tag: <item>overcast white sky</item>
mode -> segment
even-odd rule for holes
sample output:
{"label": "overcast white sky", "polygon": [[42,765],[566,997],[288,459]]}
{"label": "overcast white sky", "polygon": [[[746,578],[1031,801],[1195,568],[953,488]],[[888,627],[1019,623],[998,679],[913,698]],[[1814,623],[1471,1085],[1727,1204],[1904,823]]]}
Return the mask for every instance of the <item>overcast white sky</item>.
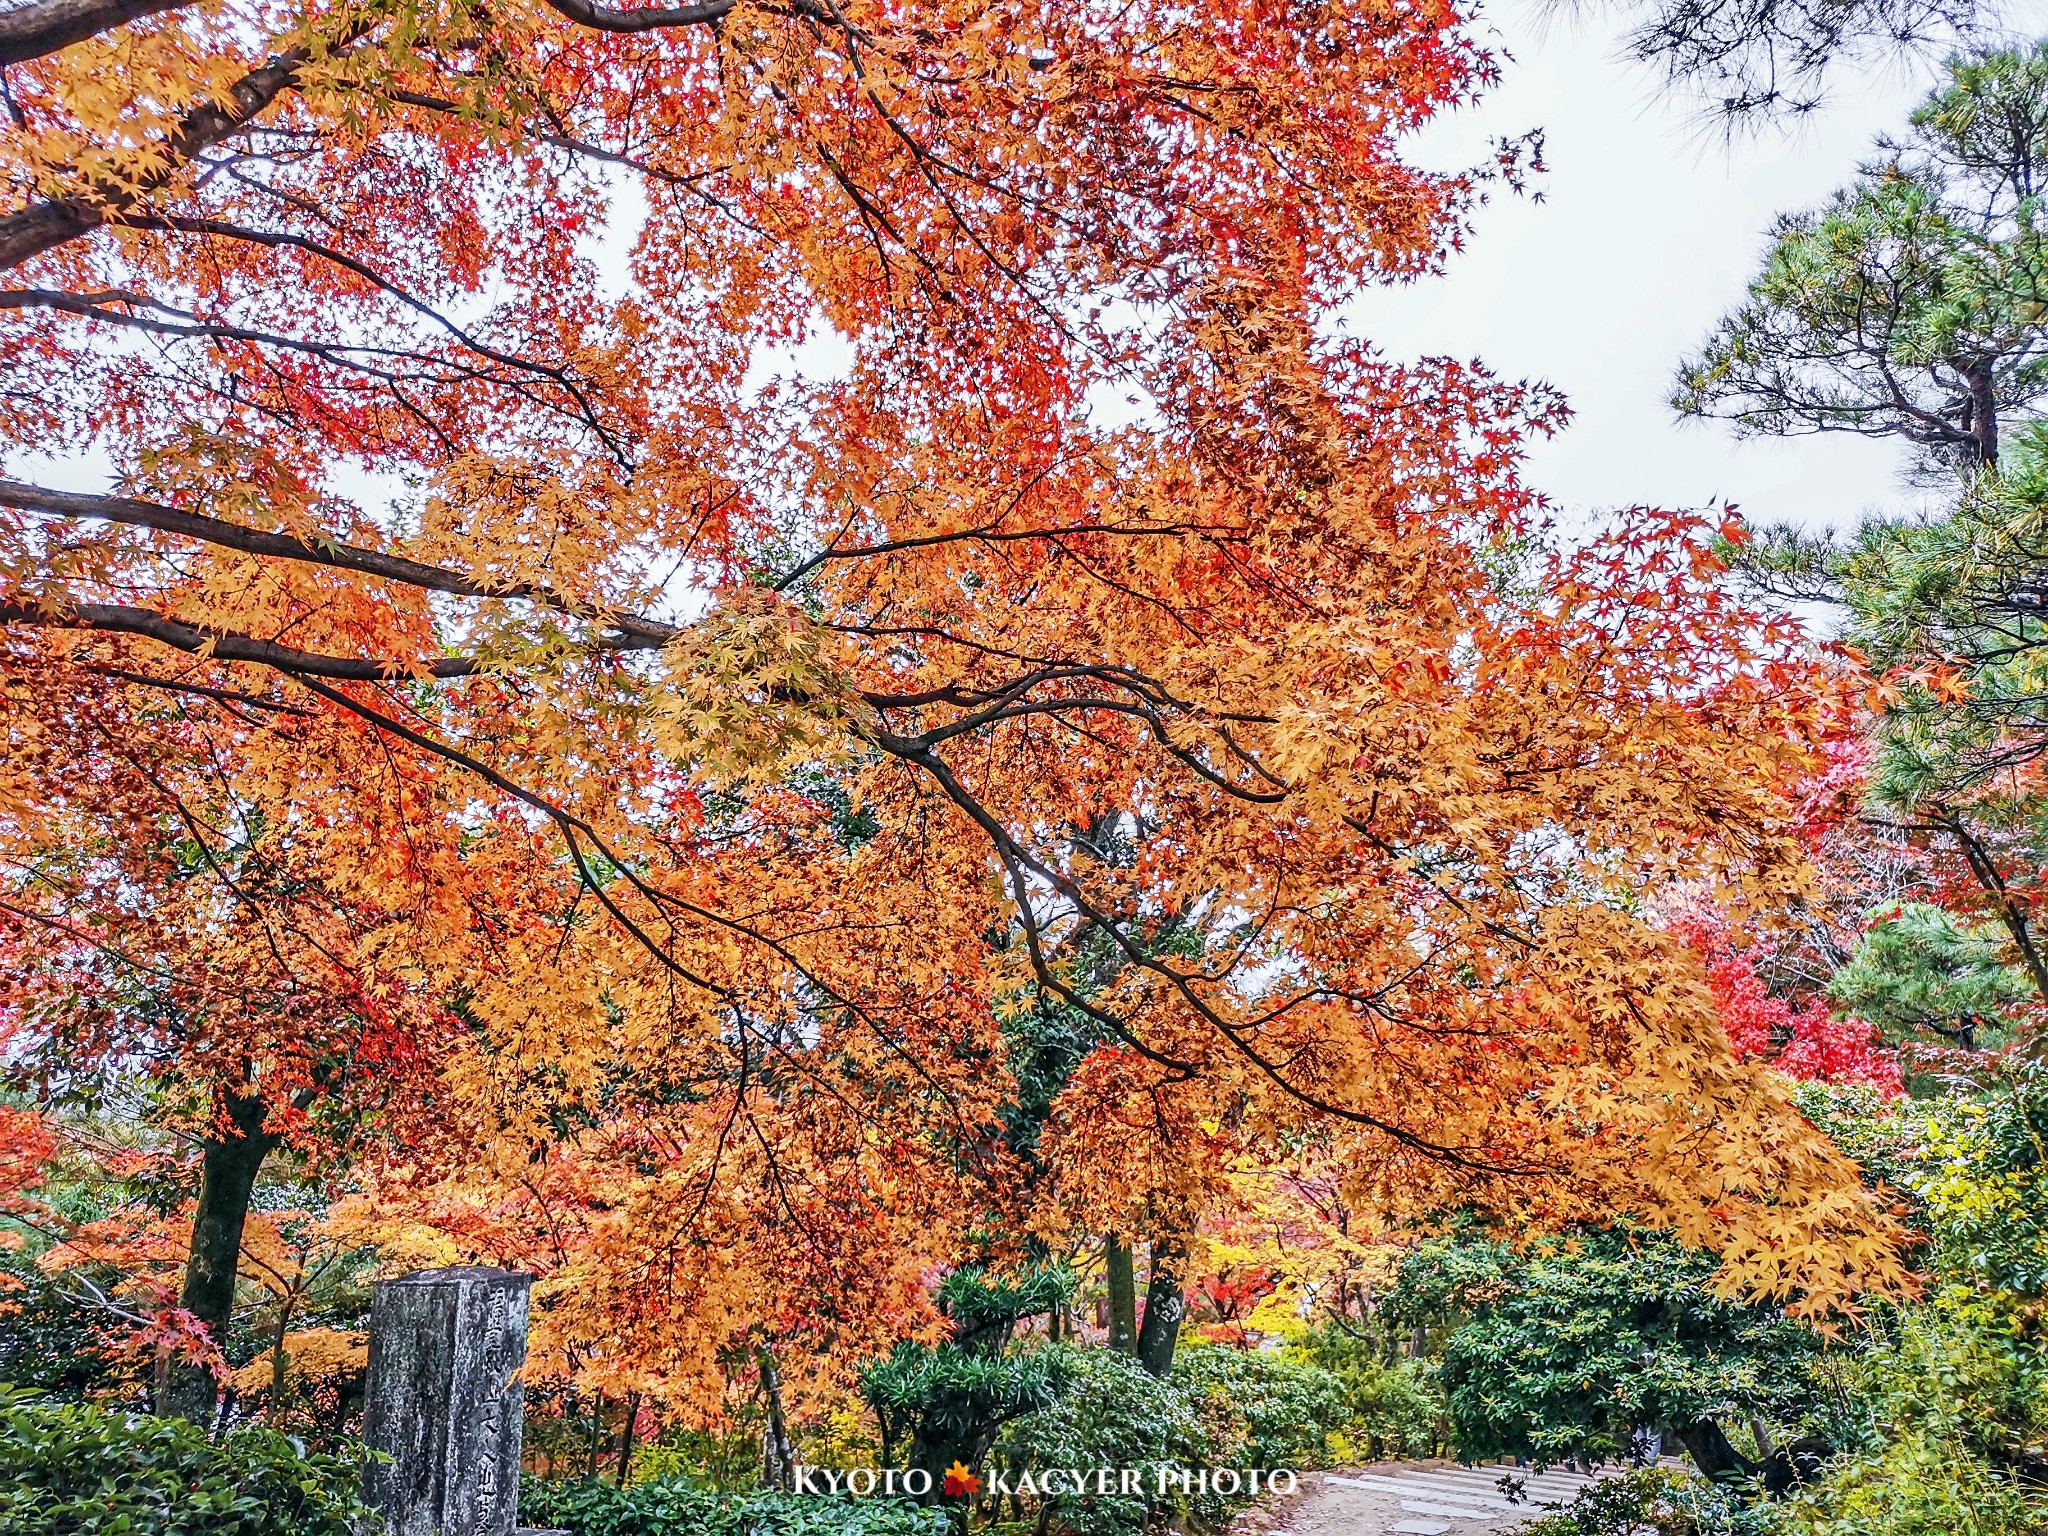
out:
{"label": "overcast white sky", "polygon": [[[1675,364],[1738,299],[1758,264],[1775,214],[1813,205],[1847,179],[1877,133],[1898,130],[1933,78],[1928,69],[1892,68],[1843,85],[1829,107],[1789,134],[1771,132],[1731,146],[1702,129],[1686,104],[1661,97],[1643,71],[1615,60],[1618,26],[1609,17],[1564,24],[1545,18],[1537,0],[1497,0],[1488,25],[1508,54],[1502,86],[1479,106],[1437,124],[1413,144],[1414,159],[1442,167],[1476,162],[1490,139],[1540,126],[1548,133],[1542,203],[1500,192],[1479,215],[1476,235],[1442,278],[1362,295],[1351,327],[1400,358],[1432,353],[1478,358],[1503,377],[1541,379],[1565,392],[1577,416],[1567,432],[1531,450],[1529,481],[1552,496],[1567,527],[1604,509],[1638,503],[1683,508],[1733,500],[1751,521],[1850,526],[1867,510],[1907,510],[1919,495],[1898,482],[1900,455],[1888,444],[1845,435],[1742,442],[1716,423],[1678,423],[1664,403]],[[2048,0],[2026,0],[2008,11],[2018,31],[2048,35]]]}

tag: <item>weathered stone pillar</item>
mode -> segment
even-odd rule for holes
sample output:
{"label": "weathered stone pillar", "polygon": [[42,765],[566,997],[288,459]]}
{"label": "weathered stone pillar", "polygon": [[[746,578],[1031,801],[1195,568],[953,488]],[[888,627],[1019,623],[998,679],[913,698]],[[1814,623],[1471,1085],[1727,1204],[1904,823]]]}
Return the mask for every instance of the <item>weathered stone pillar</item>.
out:
{"label": "weathered stone pillar", "polygon": [[393,1536],[510,1536],[516,1523],[524,1393],[518,1374],[525,1360],[530,1275],[489,1268],[465,1267],[420,1272],[374,1285],[363,1431],[367,1446],[392,1458],[365,1466],[366,1500],[384,1517]]}

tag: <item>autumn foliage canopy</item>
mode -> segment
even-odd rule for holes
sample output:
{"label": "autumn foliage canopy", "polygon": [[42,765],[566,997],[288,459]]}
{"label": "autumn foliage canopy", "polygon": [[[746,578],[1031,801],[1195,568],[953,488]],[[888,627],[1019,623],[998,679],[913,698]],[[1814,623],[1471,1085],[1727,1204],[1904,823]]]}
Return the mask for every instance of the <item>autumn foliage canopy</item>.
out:
{"label": "autumn foliage canopy", "polygon": [[[689,1400],[754,1329],[845,1354],[935,1329],[924,1280],[982,1229],[1114,1232],[1221,1198],[1231,1170],[1311,1139],[1353,1200],[1394,1215],[1472,1205],[1560,1223],[1630,1213],[1721,1254],[1724,1282],[1820,1313],[1902,1280],[1893,1221],[1767,1070],[1730,1050],[1706,962],[1654,916],[1675,895],[1754,912],[1803,889],[1799,788],[1849,722],[1843,689],[1783,631],[1732,604],[1695,520],[1640,512],[1579,550],[1550,549],[1517,450],[1560,418],[1551,397],[1448,360],[1394,363],[1343,327],[1347,295],[1432,269],[1522,154],[1455,176],[1405,164],[1400,136],[1489,83],[1494,65],[1435,1],[745,0],[615,11],[581,0],[366,0],[296,9],[249,0],[38,0],[0,16],[5,484],[1,484],[0,1052],[24,1083],[149,1067],[200,1144],[261,1136],[350,1172],[346,1219],[400,1257],[512,1261],[541,1271],[538,1352],[619,1388]],[[1096,1036],[1030,1148],[1003,1138],[1007,1018],[1061,1006]]]}

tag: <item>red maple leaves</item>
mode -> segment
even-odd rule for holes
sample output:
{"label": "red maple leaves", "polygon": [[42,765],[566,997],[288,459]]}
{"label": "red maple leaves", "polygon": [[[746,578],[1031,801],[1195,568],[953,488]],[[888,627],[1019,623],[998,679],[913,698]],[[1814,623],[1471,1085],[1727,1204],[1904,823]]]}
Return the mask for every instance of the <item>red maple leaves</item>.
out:
{"label": "red maple leaves", "polygon": [[1797,1007],[1785,998],[1771,994],[1755,966],[1761,952],[1737,947],[1726,924],[1716,918],[1689,916],[1674,923],[1674,930],[1706,960],[1707,978],[1728,1042],[1740,1059],[1764,1059],[1798,1080],[1869,1084],[1892,1096],[1903,1092],[1898,1055],[1878,1042],[1874,1028],[1863,1020],[1833,1018],[1824,998],[1816,997]]}

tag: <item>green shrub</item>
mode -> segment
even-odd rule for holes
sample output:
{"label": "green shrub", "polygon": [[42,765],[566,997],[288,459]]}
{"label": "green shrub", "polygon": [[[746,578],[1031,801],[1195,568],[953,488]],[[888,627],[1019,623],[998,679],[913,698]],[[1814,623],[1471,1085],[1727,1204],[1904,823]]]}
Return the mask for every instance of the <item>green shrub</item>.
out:
{"label": "green shrub", "polygon": [[1389,1365],[1378,1365],[1344,1378],[1351,1417],[1342,1434],[1368,1460],[1432,1457],[1449,1444],[1447,1410],[1441,1389],[1421,1362],[1405,1360]]}
{"label": "green shrub", "polygon": [[950,1272],[938,1288],[937,1298],[947,1315],[966,1327],[1015,1322],[1019,1318],[1041,1315],[1068,1301],[1078,1285],[1074,1272],[1064,1266],[1050,1264],[1007,1274],[993,1274],[973,1265]]}
{"label": "green shrub", "polygon": [[1211,1469],[1300,1468],[1319,1464],[1331,1434],[1349,1420],[1346,1390],[1339,1377],[1299,1360],[1212,1347],[1183,1349],[1168,1380],[1152,1378],[1127,1354],[1099,1350],[1076,1353],[1070,1389],[1056,1402],[1007,1426],[990,1461],[1013,1486],[1019,1475],[1053,1469],[1106,1467],[1138,1470],[1140,1493],[1078,1493],[1062,1488],[1034,1505],[1050,1529],[1087,1536],[1132,1536],[1168,1518],[1184,1529],[1216,1530],[1250,1493],[1227,1496],[1179,1486],[1178,1477]]}
{"label": "green shrub", "polygon": [[1350,1420],[1332,1438],[1332,1463],[1429,1457],[1438,1454],[1449,1442],[1448,1414],[1443,1392],[1425,1362],[1409,1359],[1386,1361],[1376,1342],[1329,1324],[1290,1341],[1282,1355],[1328,1371],[1343,1383]]}
{"label": "green shrub", "polygon": [[1243,1421],[1213,1411],[1178,1379],[1166,1382],[1151,1376],[1129,1355],[1105,1350],[1078,1352],[1071,1388],[1058,1402],[1007,1425],[990,1461],[1010,1478],[1051,1468],[1111,1467],[1141,1469],[1143,1495],[1058,1493],[1040,1503],[1050,1526],[1091,1536],[1129,1536],[1144,1529],[1155,1512],[1177,1515],[1185,1525],[1216,1526],[1227,1512],[1226,1502],[1212,1494],[1180,1493],[1172,1486],[1160,1497],[1159,1472],[1238,1464],[1245,1437]]}
{"label": "green shrub", "polygon": [[2036,1536],[2048,1528],[2048,1510],[2028,1498],[2013,1475],[1998,1470],[1949,1439],[1910,1432],[1882,1447],[1836,1460],[1819,1481],[1800,1491],[1787,1503],[1783,1528],[1794,1536]]}
{"label": "green shrub", "polygon": [[[656,1442],[637,1446],[632,1457],[630,1482],[641,1483],[664,1481],[683,1483],[715,1491],[744,1493],[758,1488],[762,1470],[761,1426],[755,1413],[737,1414],[735,1427],[714,1431],[677,1426],[666,1430]],[[832,1466],[839,1463],[799,1453],[798,1460],[816,1460]]]}
{"label": "green shrub", "polygon": [[357,1497],[358,1463],[353,1459],[305,1454],[295,1441],[262,1429],[239,1429],[214,1444],[192,1423],[34,1399],[0,1386],[0,1530],[11,1536],[350,1536],[355,1521],[367,1513]]}
{"label": "green shrub", "polygon": [[1639,1469],[1589,1485],[1561,1510],[1525,1525],[1517,1536],[1778,1536],[1785,1528],[1780,1506],[1752,1502],[1691,1474],[1655,1467]]}
{"label": "green shrub", "polygon": [[578,1536],[950,1536],[953,1518],[947,1511],[889,1497],[852,1498],[770,1492],[731,1494],[708,1491],[677,1480],[648,1481],[623,1489],[601,1481],[547,1482],[528,1476],[522,1480],[520,1518],[523,1525],[566,1529]]}
{"label": "green shrub", "polygon": [[1772,1306],[1724,1300],[1713,1289],[1718,1259],[1683,1247],[1669,1233],[1618,1227],[1574,1230],[1514,1252],[1492,1242],[1424,1243],[1402,1260],[1398,1285],[1384,1303],[1390,1321],[1443,1320],[1443,1351],[1436,1375],[1446,1394],[1457,1451],[1469,1460],[1520,1454],[1543,1464],[1577,1457],[1623,1459],[1638,1429],[1759,1418],[1784,1426],[1803,1426],[1822,1406],[1819,1335]]}
{"label": "green shrub", "polygon": [[1325,1464],[1329,1436],[1350,1422],[1351,1409],[1344,1381],[1329,1371],[1279,1354],[1241,1351],[1218,1346],[1201,1346],[1180,1350],[1171,1378],[1173,1385],[1243,1418],[1246,1444],[1242,1457],[1228,1463],[1242,1467],[1303,1469]]}
{"label": "green shrub", "polygon": [[1076,1352],[1059,1344],[1017,1355],[977,1354],[947,1344],[934,1349],[907,1342],[863,1372],[859,1386],[881,1427],[885,1460],[907,1448],[910,1468],[926,1471],[937,1485],[954,1462],[979,1466],[1003,1425],[1055,1402],[1071,1382]]}
{"label": "green shrub", "polygon": [[907,1443],[909,1468],[927,1473],[938,1486],[952,1464],[980,1467],[1004,1424],[1053,1403],[1064,1390],[1072,1375],[1071,1350],[1061,1345],[1008,1353],[1017,1322],[1062,1305],[1072,1292],[1076,1277],[1063,1266],[1044,1266],[1004,1274],[973,1265],[954,1270],[939,1287],[939,1300],[954,1323],[954,1337],[935,1348],[904,1341],[886,1358],[870,1363],[861,1373],[859,1390],[879,1422],[884,1460],[892,1460]]}
{"label": "green shrub", "polygon": [[1836,1459],[1821,1478],[1782,1501],[1748,1498],[1689,1475],[1662,1468],[1642,1469],[1592,1485],[1558,1513],[1526,1525],[1519,1536],[2038,1536],[2048,1528],[2048,1513],[2031,1503],[2014,1478],[1938,1439],[1913,1434],[1866,1453]]}
{"label": "green shrub", "polygon": [[[49,1399],[81,1400],[89,1393],[110,1393],[130,1384],[132,1374],[108,1347],[107,1330],[84,1308],[69,1300],[54,1278],[40,1269],[35,1257],[47,1244],[8,1250],[6,1243],[11,1235],[5,1222],[0,1220],[0,1294],[7,1294],[7,1304],[0,1308],[0,1380]],[[110,1289],[119,1281],[111,1266],[94,1266],[82,1278]],[[76,1286],[78,1277],[65,1276]]]}

